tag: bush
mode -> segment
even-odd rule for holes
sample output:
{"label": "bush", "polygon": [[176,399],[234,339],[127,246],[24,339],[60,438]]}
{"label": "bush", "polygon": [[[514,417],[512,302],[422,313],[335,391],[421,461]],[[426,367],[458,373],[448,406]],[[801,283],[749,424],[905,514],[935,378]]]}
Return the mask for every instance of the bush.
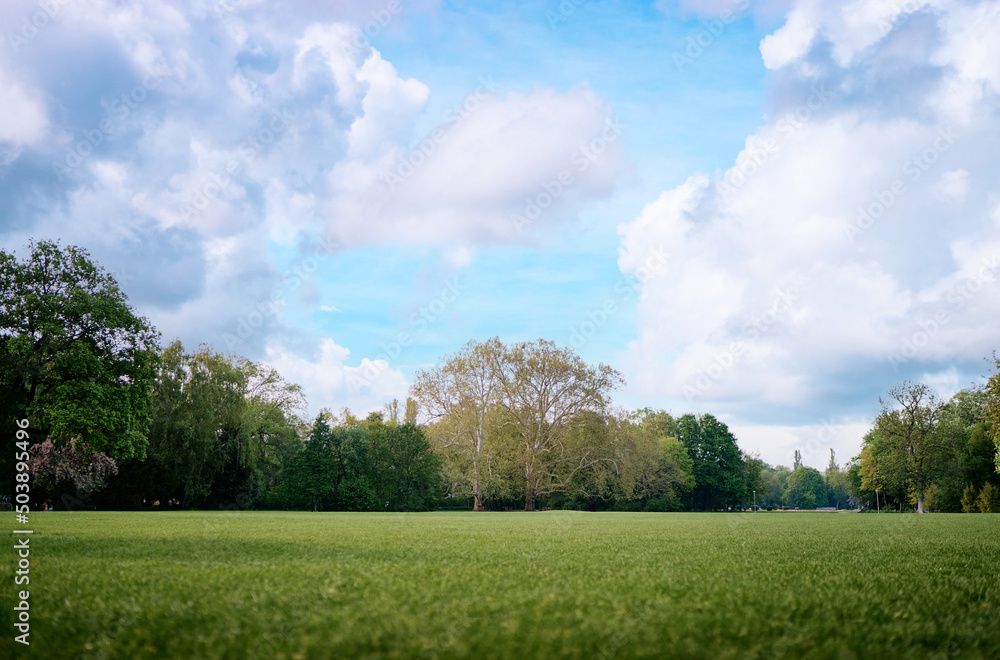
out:
{"label": "bush", "polygon": [[385,507],[380,506],[375,492],[368,480],[363,477],[353,477],[342,482],[338,490],[338,496],[342,509],[346,511],[376,511]]}
{"label": "bush", "polygon": [[986,482],[976,501],[976,506],[981,513],[1000,513],[1000,489],[996,488],[992,483]]}
{"label": "bush", "polygon": [[977,503],[977,489],[970,483],[965,487],[961,500],[962,513],[969,513],[978,512]]}
{"label": "bush", "polygon": [[769,505],[766,507],[766,511],[770,512],[771,510],[772,512],[772,507],[773,506]]}

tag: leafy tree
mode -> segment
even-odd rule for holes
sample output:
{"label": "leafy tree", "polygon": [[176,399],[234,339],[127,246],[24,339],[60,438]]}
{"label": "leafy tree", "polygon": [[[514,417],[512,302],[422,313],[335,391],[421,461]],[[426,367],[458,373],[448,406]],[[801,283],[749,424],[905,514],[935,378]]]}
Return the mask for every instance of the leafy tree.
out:
{"label": "leafy tree", "polygon": [[735,438],[726,425],[710,414],[699,417],[687,413],[678,420],[679,438],[688,450],[693,462],[693,470],[695,485],[692,491],[692,508],[701,508],[705,510],[722,509],[729,505],[740,503],[745,499],[746,491],[743,457]]}
{"label": "leafy tree", "polygon": [[578,472],[591,468],[603,457],[599,449],[589,445],[569,442],[569,432],[578,416],[585,412],[603,414],[609,402],[609,393],[623,382],[619,373],[606,365],[591,367],[569,349],[559,349],[552,341],[539,340],[504,347],[497,341],[489,342],[486,354],[497,384],[498,403],[506,413],[519,441],[526,511],[535,510],[536,498],[542,495],[563,491]]}
{"label": "leafy tree", "polygon": [[439,495],[440,477],[438,470],[440,459],[432,451],[423,429],[411,423],[381,425],[371,430],[373,436],[370,448],[372,466],[374,473],[374,492],[385,509],[395,511],[420,511],[432,509]]}
{"label": "leafy tree", "polygon": [[783,498],[788,506],[806,509],[812,509],[821,504],[825,504],[827,500],[827,494],[826,485],[821,474],[816,469],[805,466],[800,466],[789,475],[786,489]]}
{"label": "leafy tree", "polygon": [[213,506],[246,508],[263,496],[265,487],[275,484],[283,464],[299,441],[295,432],[296,414],[305,404],[300,389],[286,382],[272,368],[235,357],[229,358],[205,348],[189,355],[176,340],[162,351],[153,390],[148,459],[123,463],[119,476],[110,486],[123,495],[115,482],[121,480],[136,485],[144,495],[140,501],[159,502],[164,506]]}
{"label": "leafy tree", "polygon": [[[498,397],[498,376],[492,354],[502,354],[503,348],[498,339],[494,338],[485,343],[468,342],[458,353],[448,357],[442,366],[417,372],[411,390],[415,398],[434,420],[440,422],[436,428],[442,450],[452,449],[449,453],[455,460],[452,465],[464,465],[464,472],[453,485],[453,492],[467,492],[473,496],[474,511],[483,510],[483,495],[487,479],[489,457],[485,452],[487,437],[487,420],[491,407],[496,405]],[[459,487],[459,483],[466,485],[467,489]],[[411,409],[408,398],[407,413]],[[416,404],[412,414],[416,417]]]}
{"label": "leafy tree", "polygon": [[290,501],[304,500],[314,512],[330,505],[337,488],[338,463],[334,451],[333,433],[322,415],[315,420],[312,429],[303,449],[292,459],[282,483],[287,492]]}
{"label": "leafy tree", "polygon": [[836,461],[835,451],[831,448],[830,453],[830,462],[824,474],[824,478],[827,485],[829,496],[829,500],[828,504],[839,509],[841,506],[846,504],[850,497],[848,486],[847,474],[841,470]]}
{"label": "leafy tree", "polygon": [[146,319],[135,315],[113,277],[92,261],[86,250],[72,245],[62,249],[56,242],[44,241],[30,243],[30,254],[22,261],[0,250],[0,387],[5,393],[0,399],[0,417],[3,421],[4,461],[10,453],[5,446],[13,437],[13,420],[27,416],[37,434],[50,436],[57,445],[76,437],[91,450],[117,458],[141,457],[145,454],[152,381],[156,369],[158,334]]}
{"label": "leafy tree", "polygon": [[108,477],[117,473],[117,467],[113,459],[99,452],[93,452],[75,439],[71,439],[68,445],[59,448],[49,440],[33,446],[31,451],[30,470],[36,486],[47,491],[54,500],[71,485],[77,497],[85,497],[102,489]]}
{"label": "leafy tree", "polygon": [[994,462],[996,472],[1000,474],[1000,360],[994,352],[993,359],[997,372],[990,377],[982,390],[985,397],[985,414],[991,423],[989,431],[995,445]]}
{"label": "leafy tree", "polygon": [[979,511],[983,513],[1000,513],[1000,489],[996,488],[992,483],[987,482],[983,487],[975,502],[975,504]]}
{"label": "leafy tree", "polygon": [[978,512],[977,499],[978,490],[971,483],[966,485],[962,495],[961,504],[962,512],[965,513]]}
{"label": "leafy tree", "polygon": [[904,471],[909,488],[915,496],[918,513],[924,513],[923,497],[926,490],[943,467],[946,456],[951,447],[950,436],[939,428],[943,405],[924,384],[906,382],[889,390],[888,398],[879,398],[882,409],[875,421],[875,427],[886,442],[884,446],[886,450],[896,454],[896,461]]}

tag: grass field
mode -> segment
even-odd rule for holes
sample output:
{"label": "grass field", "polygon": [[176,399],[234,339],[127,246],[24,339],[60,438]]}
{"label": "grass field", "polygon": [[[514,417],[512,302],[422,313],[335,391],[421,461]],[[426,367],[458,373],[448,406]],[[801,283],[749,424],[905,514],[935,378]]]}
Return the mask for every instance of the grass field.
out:
{"label": "grass field", "polygon": [[[187,658],[496,657],[522,658],[735,657],[743,658],[1000,657],[1000,515],[783,514],[467,513],[386,514],[243,512],[110,513],[33,513],[31,581],[31,657]],[[10,574],[14,552],[6,551],[3,602],[6,623],[0,656],[13,657],[10,624],[15,591]]]}

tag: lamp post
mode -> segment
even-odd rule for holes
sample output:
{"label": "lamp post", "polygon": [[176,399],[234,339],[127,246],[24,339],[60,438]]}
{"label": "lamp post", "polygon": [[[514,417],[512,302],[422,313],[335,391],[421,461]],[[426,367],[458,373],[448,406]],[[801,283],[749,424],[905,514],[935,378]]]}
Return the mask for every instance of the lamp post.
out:
{"label": "lamp post", "polygon": [[756,492],[754,489],[753,493],[754,499],[754,512],[756,512],[756,500],[755,496]]}

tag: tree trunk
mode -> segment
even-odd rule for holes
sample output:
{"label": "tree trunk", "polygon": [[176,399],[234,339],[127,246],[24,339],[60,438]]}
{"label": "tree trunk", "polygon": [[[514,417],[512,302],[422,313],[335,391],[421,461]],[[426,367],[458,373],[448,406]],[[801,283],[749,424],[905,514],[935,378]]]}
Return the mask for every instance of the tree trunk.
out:
{"label": "tree trunk", "polygon": [[924,496],[922,492],[918,494],[917,509],[917,513],[925,513],[924,504]]}
{"label": "tree trunk", "polygon": [[535,499],[533,494],[527,494],[526,497],[525,507],[524,511],[535,511]]}
{"label": "tree trunk", "polygon": [[482,502],[481,495],[478,493],[474,493],[474,506],[473,511],[476,512],[483,511],[484,509]]}

